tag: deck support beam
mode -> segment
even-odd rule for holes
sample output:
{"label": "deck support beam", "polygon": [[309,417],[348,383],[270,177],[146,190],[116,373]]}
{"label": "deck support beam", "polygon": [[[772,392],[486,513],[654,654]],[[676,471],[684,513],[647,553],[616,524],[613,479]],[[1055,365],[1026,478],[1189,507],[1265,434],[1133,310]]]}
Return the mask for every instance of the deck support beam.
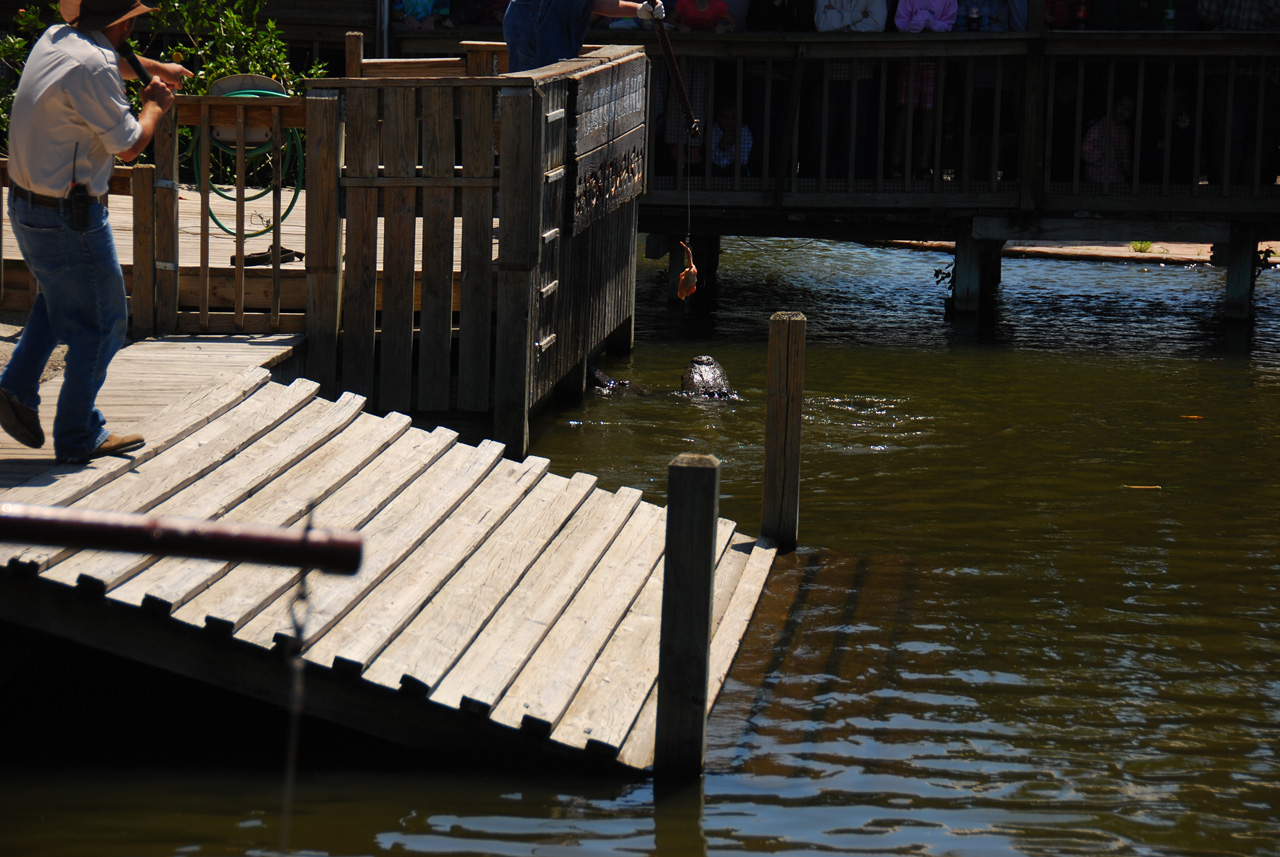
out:
{"label": "deck support beam", "polygon": [[999,239],[974,238],[970,228],[965,228],[957,235],[952,283],[953,287],[951,309],[956,315],[976,315],[993,296],[1001,278],[1001,251],[1006,241]]}
{"label": "deck support beam", "polygon": [[1258,268],[1257,264],[1258,248],[1258,231],[1256,223],[1233,221],[1231,225],[1227,265],[1226,291],[1224,313],[1228,318],[1245,319],[1251,317],[1253,310],[1253,294]]}

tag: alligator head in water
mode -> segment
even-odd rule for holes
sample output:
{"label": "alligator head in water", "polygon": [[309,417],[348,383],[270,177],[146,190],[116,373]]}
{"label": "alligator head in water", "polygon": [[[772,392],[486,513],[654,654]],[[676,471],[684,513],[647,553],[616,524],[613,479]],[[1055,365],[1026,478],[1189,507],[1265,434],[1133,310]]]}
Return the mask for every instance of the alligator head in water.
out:
{"label": "alligator head in water", "polygon": [[711,398],[737,398],[736,393],[730,385],[725,371],[715,359],[708,355],[700,355],[693,358],[685,368],[681,381],[681,389],[683,393]]}

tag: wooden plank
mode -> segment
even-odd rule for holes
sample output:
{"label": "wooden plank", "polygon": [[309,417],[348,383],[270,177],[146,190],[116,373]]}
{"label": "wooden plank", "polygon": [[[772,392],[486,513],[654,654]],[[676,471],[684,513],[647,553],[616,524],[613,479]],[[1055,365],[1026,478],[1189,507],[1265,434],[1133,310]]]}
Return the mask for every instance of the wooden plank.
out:
{"label": "wooden plank", "polygon": [[[458,410],[484,413],[492,408],[490,387],[493,301],[490,287],[492,266],[493,193],[487,189],[464,189],[462,194],[462,305],[459,324]],[[462,173],[464,177],[490,177],[494,175],[494,102],[492,88],[464,90],[461,101],[462,153]]]}
{"label": "wooden plank", "polygon": [[[337,403],[316,400],[204,479],[195,483],[154,508],[153,513],[205,520],[222,519],[233,509],[270,486],[274,481],[346,428],[359,416],[364,403],[360,397],[345,393]],[[149,593],[149,580],[137,582],[136,574],[157,561],[152,558],[143,565],[135,562],[127,572],[124,563],[103,558],[88,575],[102,581],[110,598],[138,606]],[[172,599],[158,596],[171,605]],[[68,560],[59,567],[70,565],[73,560]],[[72,559],[78,562],[83,553]],[[56,568],[47,575],[54,576]]]}
{"label": "wooden plank", "polygon": [[449,57],[431,57],[429,58],[400,58],[365,60],[361,63],[361,76],[367,78],[410,78],[461,77],[466,72],[464,59]]}
{"label": "wooden plank", "polygon": [[[419,368],[417,408],[429,411],[449,410],[450,405],[453,294],[454,290],[453,252],[454,190],[448,187],[437,187],[423,192],[422,299],[420,321]],[[454,103],[452,89],[422,89],[422,159],[424,177],[452,178],[454,171]]]}
{"label": "wooden plank", "polygon": [[623,487],[613,495],[599,489],[590,496],[494,614],[489,623],[430,695],[431,702],[487,714],[547,633],[590,572],[625,525],[641,499],[641,491]]}
{"label": "wooden plank", "polygon": [[[342,313],[342,341],[343,367],[341,384],[343,388],[370,397],[374,397],[375,335],[375,292],[377,284],[377,224],[378,190],[370,188],[350,188],[346,196],[346,245]],[[347,126],[346,158],[348,175],[376,176],[378,172],[378,96],[374,93],[361,98],[348,98],[345,103]]]}
{"label": "wooden plank", "polygon": [[[665,572],[665,561],[657,566],[584,681],[551,736],[553,741],[578,749],[586,748],[589,742],[604,748],[620,748],[657,678],[660,632],[662,583]],[[721,555],[728,546],[734,531],[734,522],[721,519],[717,532],[717,556]],[[717,580],[716,591],[719,603],[721,580]]]}
{"label": "wooden plank", "polygon": [[531,456],[519,464],[504,459],[442,524],[373,591],[367,596],[337,625],[312,645],[305,655],[309,661],[359,674],[409,622],[436,591],[496,529],[513,509],[545,474],[550,463],[547,459]]}
{"label": "wooden plank", "polygon": [[[128,479],[106,487],[76,503],[76,507],[109,511],[148,512],[200,519],[219,517],[344,425],[354,419],[364,402],[349,394],[336,405],[318,399],[291,413],[248,442],[227,442],[227,435],[198,448],[212,455],[212,461],[197,465],[201,456],[187,453],[183,462],[161,457],[136,470],[139,480]],[[51,567],[41,575],[49,580],[108,591],[151,563],[126,554],[81,551]],[[201,480],[212,473],[213,477],[207,482]]]}
{"label": "wooden plank", "polygon": [[245,249],[244,245],[246,230],[245,206],[246,184],[246,146],[245,137],[246,129],[244,105],[242,99],[235,111],[236,210],[235,227],[235,298],[234,305],[236,330],[243,329],[244,313],[244,289]]}
{"label": "wooden plank", "polygon": [[[341,529],[359,529],[380,512],[395,494],[421,474],[455,443],[457,434],[444,428],[429,432],[411,429],[314,509],[313,518],[316,525]],[[175,613],[173,617],[194,625],[203,625],[219,633],[228,635],[237,631],[290,588],[297,581],[298,569],[285,567],[244,564],[232,569],[222,578]]]}
{"label": "wooden plank", "polygon": [[499,197],[503,235],[499,250],[500,275],[496,322],[494,410],[494,433],[518,456],[529,449],[528,418],[533,368],[533,296],[542,247],[544,124],[542,120],[543,94],[533,91],[503,94],[501,104],[503,129],[501,185]]}
{"label": "wooden plank", "polygon": [[306,364],[306,373],[320,384],[321,394],[331,398],[337,393],[337,348],[339,323],[341,248],[341,231],[338,207],[338,181],[342,156],[342,138],[337,99],[328,91],[315,91],[308,98],[306,230],[307,321],[308,349]]}
{"label": "wooden plank", "polygon": [[[381,315],[379,408],[384,411],[392,410],[407,412],[412,409],[412,398],[415,261],[416,192],[413,188],[400,186],[387,189],[384,200],[384,237]],[[384,111],[382,130],[383,174],[388,178],[411,177],[416,173],[418,146],[417,124],[415,112],[416,91],[407,87],[390,87],[383,91]]]}
{"label": "wooden plank", "polygon": [[641,503],[600,564],[593,570],[577,594],[493,710],[491,720],[511,727],[524,729],[540,737],[548,737],[593,663],[661,558],[664,547],[665,517],[661,508],[649,503]]}
{"label": "wooden plank", "polygon": [[[110,482],[75,501],[75,506],[106,511],[145,511],[215,469],[221,462],[252,442],[301,407],[311,398],[315,384],[301,380],[287,389],[274,384],[263,388],[236,406],[229,415],[194,432],[162,453],[140,463],[141,456],[135,457],[129,470],[132,474],[129,478]],[[22,550],[17,560],[41,570],[67,553],[44,547],[33,547]]]}
{"label": "wooden plank", "polygon": [[243,110],[248,126],[271,127],[274,114],[278,113],[281,126],[289,128],[309,128],[306,99],[302,97],[272,97],[268,103],[259,104],[249,103],[242,97],[224,96],[187,96],[179,95],[174,106],[178,125],[192,126],[200,124],[202,108],[207,107],[210,123],[215,126],[235,127],[237,120],[237,114]]}
{"label": "wooden plank", "polygon": [[[212,179],[210,163],[212,138],[212,126],[209,120],[209,105],[201,104],[200,121],[197,130],[200,140],[198,168],[200,181],[200,229],[199,265],[200,271],[197,299],[202,327],[207,325],[210,293],[209,272],[210,250],[210,198]],[[232,282],[231,303],[235,301],[237,283]],[[181,268],[179,274],[179,306],[181,306]],[[243,275],[239,276],[240,294],[243,294]]]}
{"label": "wooden plank", "polygon": [[[273,526],[291,526],[304,518],[308,509],[330,496],[406,431],[411,423],[408,417],[396,413],[383,418],[361,413],[352,425],[294,466],[286,478],[278,478],[229,511],[221,520],[232,523],[252,523]],[[141,606],[151,611],[168,614],[181,607],[218,580],[237,563],[223,561],[168,557],[161,560],[109,594],[113,599]]]}
{"label": "wooden plank", "polygon": [[130,296],[130,338],[140,339],[151,336],[155,330],[155,220],[154,195],[155,165],[146,165],[133,172],[133,188],[134,255]]}
{"label": "wooden plank", "polygon": [[365,679],[397,690],[404,683],[417,687],[432,688],[468,645],[518,579],[530,567],[595,486],[596,477],[578,473],[570,480],[552,474],[545,476],[487,542],[463,566],[363,674]]}
{"label": "wooden plank", "polygon": [[[752,543],[748,537],[738,537],[733,548],[721,563],[722,567],[729,561],[743,566],[712,639],[707,700],[707,715],[711,712],[752,617],[776,555],[776,547],[768,542]],[[618,760],[631,767],[642,769],[653,765],[657,717],[656,693],[652,693],[647,700],[618,754]],[[722,568],[718,568],[717,579],[721,577]],[[742,555],[747,551],[749,555],[743,562]]]}
{"label": "wooden plank", "polygon": [[645,123],[646,79],[647,59],[642,56],[633,56],[625,59],[582,71],[573,76],[573,97],[570,122],[572,151],[579,154],[589,152],[626,135],[629,131],[641,127]]}
{"label": "wooden plank", "polygon": [[156,154],[154,225],[155,240],[153,258],[156,267],[154,285],[155,332],[159,335],[171,334],[176,328],[177,298],[177,267],[179,260],[177,186],[177,158],[176,130],[173,112],[167,112],[159,122],[154,137],[153,147]]}
{"label": "wooden plank", "polygon": [[[378,514],[360,530],[365,540],[365,556],[359,573],[350,577],[320,576],[308,582],[306,639],[298,641],[304,648],[323,635],[376,586],[450,514],[501,459],[502,446],[491,441],[484,441],[477,447],[455,444],[423,474],[393,497]],[[241,641],[268,648],[273,642],[292,641],[294,631],[289,609],[289,597],[282,597],[244,626],[236,635]]]}
{"label": "wooden plank", "polygon": [[[53,469],[36,481],[7,490],[3,496],[5,501],[48,506],[68,505],[159,454],[237,405],[266,384],[270,378],[269,370],[256,367],[239,373],[219,374],[198,389],[133,428],[147,439],[147,444],[130,458],[109,457],[95,460],[86,466],[65,466]],[[0,563],[8,562],[14,551],[0,551]]]}

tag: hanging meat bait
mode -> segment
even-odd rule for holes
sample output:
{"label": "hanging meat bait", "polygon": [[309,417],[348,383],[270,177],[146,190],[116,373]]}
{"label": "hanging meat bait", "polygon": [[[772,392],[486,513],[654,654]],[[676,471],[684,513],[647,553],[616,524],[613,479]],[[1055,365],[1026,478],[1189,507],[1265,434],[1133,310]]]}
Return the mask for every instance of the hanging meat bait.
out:
{"label": "hanging meat bait", "polygon": [[696,291],[698,272],[693,260],[691,247],[683,241],[679,243],[685,249],[686,267],[679,275],[677,290],[677,295],[680,300],[685,300]]}

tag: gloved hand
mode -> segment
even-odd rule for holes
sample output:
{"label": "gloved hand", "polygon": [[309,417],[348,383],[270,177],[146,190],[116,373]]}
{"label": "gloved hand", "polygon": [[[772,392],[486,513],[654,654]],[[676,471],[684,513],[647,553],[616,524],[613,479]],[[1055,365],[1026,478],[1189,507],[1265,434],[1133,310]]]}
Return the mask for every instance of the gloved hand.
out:
{"label": "gloved hand", "polygon": [[655,19],[660,21],[665,19],[665,9],[661,0],[647,0],[639,6],[637,17],[641,19]]}

